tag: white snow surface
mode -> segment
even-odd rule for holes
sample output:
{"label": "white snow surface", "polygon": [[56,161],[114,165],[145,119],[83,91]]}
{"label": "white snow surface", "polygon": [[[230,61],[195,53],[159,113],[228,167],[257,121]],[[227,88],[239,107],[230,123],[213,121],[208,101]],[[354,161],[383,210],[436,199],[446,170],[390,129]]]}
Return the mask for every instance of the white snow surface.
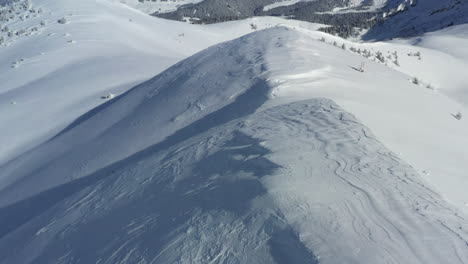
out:
{"label": "white snow surface", "polygon": [[[271,18],[263,18],[205,26],[199,26],[149,17],[122,4],[103,0],[64,1],[36,0],[32,4],[44,10],[36,17],[8,22],[12,29],[28,28],[46,19],[46,26],[29,36],[15,36],[0,48],[0,60],[15,62],[14,67],[0,63],[0,125],[4,129],[0,137],[0,263],[380,263],[468,263],[468,222],[466,215],[467,193],[468,119],[454,119],[454,113],[468,113],[466,68],[467,51],[457,46],[466,43],[468,28],[460,26],[412,39],[381,43],[355,43],[314,31],[317,25]],[[395,51],[399,54],[399,67],[390,61],[382,64],[350,52],[350,46],[381,52],[386,56]],[[251,22],[263,29],[282,23],[288,24],[237,38],[251,31]],[[364,73],[354,70],[364,62]],[[417,86],[411,82],[413,76],[421,80]],[[66,24],[55,23],[62,17],[66,18]],[[231,42],[208,46],[234,38]]]}
{"label": "white snow surface", "polygon": [[275,8],[283,6],[287,6],[296,4],[300,2],[315,1],[313,0],[278,0],[278,1],[272,4],[267,5],[263,7],[263,11],[267,11]]}
{"label": "white snow surface", "polygon": [[465,48],[468,46],[468,24],[448,28],[438,31],[424,34],[423,36],[402,40],[395,40],[390,43],[394,43],[421,47],[421,51],[428,55],[422,58],[426,63],[406,65],[411,67],[411,72],[416,76],[431,83],[436,87],[442,87],[441,91],[445,93],[453,99],[468,107],[468,79],[465,75],[468,65],[468,49]]}
{"label": "white snow surface", "polygon": [[[323,81],[322,89],[314,95],[333,99],[341,106],[353,113],[371,129],[384,144],[413,166],[448,199],[467,211],[468,194],[465,190],[468,185],[466,158],[468,156],[467,119],[457,120],[452,117],[459,112],[464,113],[468,111],[468,78],[465,73],[468,68],[468,59],[465,49],[460,48],[468,45],[468,40],[465,36],[468,32],[466,25],[460,25],[452,28],[424,35],[416,38],[389,42],[367,43],[354,43],[331,36],[322,35],[328,43],[335,41],[339,47],[343,42],[348,48],[366,49],[373,52],[381,51],[386,60],[385,65],[380,64],[381,67],[387,67],[402,73],[401,77],[385,75],[377,68],[364,79],[377,78],[372,81],[378,89],[364,89],[357,84],[363,82],[362,78],[356,79],[356,85],[351,84],[352,78],[342,77],[344,87],[355,86],[357,90],[332,89],[333,82]],[[399,66],[396,66],[388,57],[396,51],[398,55]],[[359,62],[345,62],[351,67],[359,67],[361,62],[368,63],[366,58]],[[398,80],[410,83],[414,77],[418,78],[419,84],[405,85]],[[298,94],[304,95],[308,93],[308,89],[298,89]],[[342,60],[339,56],[332,55],[326,58]],[[421,59],[409,54],[421,53]],[[324,81],[330,78],[319,75]],[[320,38],[321,33],[311,33]]]}
{"label": "white snow surface", "polygon": [[[0,210],[1,228],[0,252],[7,252],[2,263],[209,263],[375,263],[385,259],[388,263],[465,263],[468,259],[468,222],[463,214],[437,194],[413,168],[390,151],[357,119],[332,101],[321,97],[334,97],[336,102],[358,113],[363,107],[376,112],[376,103],[385,110],[384,100],[391,101],[393,89],[402,89],[411,97],[452,103],[412,86],[404,75],[382,65],[370,62],[365,73],[356,72],[347,65],[360,63],[360,57],[317,40],[315,35],[280,27],[256,33],[208,49],[182,62],[82,117],[51,140],[2,168],[2,174],[17,180],[9,185],[2,181],[1,202],[10,205]],[[355,96],[360,96],[368,105],[356,105]],[[365,100],[371,96],[379,98],[374,105]],[[400,99],[399,107],[407,107],[404,99]]]}
{"label": "white snow surface", "polygon": [[412,0],[395,0],[386,2],[385,7],[386,12],[382,15],[386,18],[386,21],[377,25],[371,29],[365,37],[367,39],[387,39],[401,37],[410,37],[421,34],[425,32],[431,32],[446,28],[455,25],[464,24],[468,23],[468,1],[464,0],[447,0],[443,1],[435,0],[426,0],[422,1]]}
{"label": "white snow surface", "polygon": [[[286,21],[276,18],[257,18],[234,23],[227,23],[205,27],[190,25],[180,22],[168,21],[148,16],[123,4],[110,1],[36,0],[31,3],[33,8],[42,9],[42,12],[23,21],[17,16],[2,26],[9,26],[12,32],[24,29],[32,35],[7,38],[5,43],[0,46],[0,96],[0,124],[4,128],[0,137],[0,165],[42,142],[57,133],[73,120],[103,102],[102,97],[110,93],[118,95],[139,83],[152,77],[177,62],[213,44],[239,37],[252,31],[250,23],[254,22],[260,30]],[[292,22],[292,25],[303,25],[313,29],[319,26],[302,22]],[[56,23],[60,18],[66,18],[67,24]],[[32,27],[37,27],[39,31],[31,31]],[[0,38],[7,34],[0,32]]]}
{"label": "white snow surface", "polygon": [[204,1],[202,0],[146,0],[142,1],[136,0],[113,0],[113,1],[122,3],[136,9],[148,14],[159,13],[164,13],[171,12],[177,10],[180,6],[188,4],[194,4]]}

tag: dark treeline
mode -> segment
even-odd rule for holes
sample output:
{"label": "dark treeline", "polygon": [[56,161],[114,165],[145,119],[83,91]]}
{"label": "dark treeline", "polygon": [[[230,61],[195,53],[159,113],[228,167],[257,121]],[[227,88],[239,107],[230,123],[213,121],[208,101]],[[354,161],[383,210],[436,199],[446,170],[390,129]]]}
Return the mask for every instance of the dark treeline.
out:
{"label": "dark treeline", "polygon": [[207,0],[197,4],[189,4],[181,7],[177,10],[173,12],[153,15],[163,18],[177,20],[181,20],[184,18],[191,18],[191,23],[206,24],[242,19],[254,16],[278,16],[311,22],[320,23],[330,25],[330,27],[322,28],[321,30],[328,33],[338,35],[342,37],[349,37],[355,35],[358,29],[365,29],[370,27],[377,22],[377,13],[361,11],[338,14],[323,13],[331,11],[335,8],[342,8],[349,5],[349,0],[319,0],[308,2],[301,2],[293,5],[277,7],[263,12],[263,7],[277,1],[273,0]]}

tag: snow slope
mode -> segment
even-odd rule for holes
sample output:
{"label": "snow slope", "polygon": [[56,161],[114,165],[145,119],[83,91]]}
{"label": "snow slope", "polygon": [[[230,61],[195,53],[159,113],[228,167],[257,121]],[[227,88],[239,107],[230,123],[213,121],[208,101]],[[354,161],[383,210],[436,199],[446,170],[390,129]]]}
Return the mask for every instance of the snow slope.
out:
{"label": "snow slope", "polygon": [[178,8],[183,5],[190,4],[194,4],[204,1],[202,0],[145,0],[141,1],[137,0],[114,0],[115,2],[119,2],[141,11],[147,14],[162,13],[174,11]]}
{"label": "snow slope", "polygon": [[468,23],[468,0],[447,0],[443,1],[435,0],[425,0],[423,1],[409,0],[400,1],[387,1],[384,9],[385,11],[383,15],[386,19],[372,28],[364,37],[366,40],[378,39],[376,40],[417,36],[427,32],[436,31],[450,26],[464,24]]}
{"label": "snow slope", "polygon": [[424,35],[408,39],[399,39],[391,41],[391,45],[396,44],[402,44],[408,46],[420,47],[420,52],[427,54],[422,59],[424,63],[406,65],[414,75],[427,82],[432,83],[435,88],[439,87],[439,90],[464,105],[468,107],[468,79],[465,72],[468,68],[468,50],[464,47],[468,47],[468,25],[464,24],[425,34]]}
{"label": "snow slope", "polygon": [[[121,3],[109,1],[36,0],[5,23],[13,33],[0,47],[0,80],[0,225],[0,263],[221,263],[378,263],[384,260],[390,263],[467,263],[467,192],[468,122],[466,117],[458,121],[452,115],[458,112],[468,113],[467,82],[466,26],[457,26],[411,39],[380,43],[355,43],[314,31],[319,25],[273,18],[261,18],[204,26],[199,26],[152,18]],[[252,23],[261,29],[285,23],[289,29],[278,27],[212,47],[164,71],[167,67],[209,46],[253,32]],[[377,63],[375,57],[366,58],[350,51],[350,47],[382,52],[387,59],[385,63]],[[392,60],[395,50],[399,54],[397,66]],[[418,86],[410,82],[415,76],[420,80]],[[364,72],[355,71],[365,61]],[[117,97],[101,99],[111,93]],[[140,83],[161,72],[151,80]]]}
{"label": "snow slope", "polygon": [[[111,1],[34,0],[26,10],[18,8],[21,12],[8,22],[2,23],[2,28],[8,27],[14,36],[9,37],[7,32],[0,32],[0,38],[5,36],[5,43],[0,44],[0,89],[0,125],[3,129],[0,139],[0,165],[42,142],[57,133],[73,120],[103,102],[102,96],[106,96],[110,93],[117,95],[157,74],[177,62],[211,45],[241,36],[252,31],[250,23],[255,22],[259,30],[285,21],[275,18],[261,18],[243,21],[235,24],[216,25],[208,28],[154,18],[133,9],[124,4]],[[67,23],[62,25],[56,21],[65,18]],[[14,33],[24,31],[19,37]]]}
{"label": "snow slope", "polygon": [[[379,87],[374,93],[363,93],[362,89],[355,91],[351,98],[346,97],[346,102],[336,101],[353,113],[368,126],[369,126],[382,142],[415,168],[448,199],[467,211],[468,197],[466,190],[468,183],[466,162],[468,142],[466,136],[466,119],[458,120],[452,117],[458,113],[466,113],[468,105],[468,80],[466,73],[468,62],[464,46],[468,45],[467,40],[468,29],[464,24],[440,31],[426,34],[415,38],[373,43],[355,43],[320,33],[313,33],[318,39],[323,37],[328,44],[337,43],[336,49],[341,49],[341,45],[345,44],[348,51],[352,48],[375,53],[381,51],[386,62],[379,64],[403,73],[402,79],[410,83],[417,77],[419,84],[409,85],[391,82],[379,74],[375,81]],[[318,93],[318,96],[333,98],[343,97],[343,92],[337,88],[336,92]],[[348,65],[358,68],[361,62],[355,62]],[[398,55],[398,66],[394,62],[394,52]],[[326,91],[328,83],[324,82],[322,91]],[[345,78],[348,86],[353,78]],[[368,63],[368,58],[362,57],[362,62]],[[420,57],[412,55],[420,52]],[[303,72],[308,72],[308,65]],[[288,75],[289,68],[284,74]],[[398,108],[394,105],[398,101]],[[298,53],[297,57],[304,56]],[[376,69],[372,74],[380,70]]]}
{"label": "snow slope", "polygon": [[263,7],[263,11],[267,11],[272,9],[275,8],[283,6],[293,5],[300,2],[310,1],[312,0],[286,0],[282,1],[278,1],[272,4],[267,5]]}
{"label": "snow slope", "polygon": [[[361,57],[317,40],[317,33],[278,27],[249,35],[205,50],[85,115],[48,142],[1,168],[1,200],[0,250],[2,263],[335,263],[455,263],[468,263],[468,222],[464,215],[438,195],[414,169],[386,148],[360,120],[373,124],[371,117],[385,119],[389,129],[397,131],[404,120],[417,122],[416,117],[429,113],[432,122],[467,129],[466,121],[456,122],[434,109],[434,105],[452,107],[456,104],[446,97],[413,86],[403,73],[369,61],[364,74],[350,68],[362,61]],[[416,129],[409,121],[405,130]],[[341,107],[359,115],[358,119]]]}
{"label": "snow slope", "polygon": [[[0,164],[45,138],[55,133],[70,121],[102,102],[101,96],[111,93],[118,94],[168,67],[174,63],[218,41],[205,37],[205,41],[195,41],[181,49],[182,41],[178,35],[188,29],[182,24],[168,23],[145,16],[124,6],[110,3],[106,1],[41,1],[34,1],[33,6],[44,10],[38,17],[23,21],[17,20],[6,24],[14,31],[35,26],[40,27],[40,31],[30,36],[10,38],[5,46],[0,46],[0,56],[4,62],[0,66],[1,95],[0,100],[0,123],[9,129],[2,133],[1,141]],[[193,29],[194,37],[212,35],[199,30]],[[65,16],[69,23],[62,25],[56,21]],[[47,109],[31,112],[30,109],[41,109],[46,104]],[[46,22],[45,26],[41,27],[40,21]]]}

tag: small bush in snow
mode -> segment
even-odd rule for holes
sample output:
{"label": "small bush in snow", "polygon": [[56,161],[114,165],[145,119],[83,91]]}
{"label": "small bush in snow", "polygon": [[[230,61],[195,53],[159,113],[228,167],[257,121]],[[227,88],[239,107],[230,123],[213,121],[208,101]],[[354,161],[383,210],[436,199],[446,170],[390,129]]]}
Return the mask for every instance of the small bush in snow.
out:
{"label": "small bush in snow", "polygon": [[101,99],[111,99],[115,97],[115,95],[111,93],[106,94],[108,95],[101,96]]}
{"label": "small bush in snow", "polygon": [[376,53],[375,58],[382,63],[385,63],[385,58],[381,52],[379,51],[377,52]]}
{"label": "small bush in snow", "polygon": [[359,67],[350,67],[353,69],[357,71],[362,73],[362,72],[366,71],[364,70],[365,66],[365,62],[362,62]]}
{"label": "small bush in snow", "polygon": [[252,23],[250,25],[251,29],[255,31],[256,29],[257,31],[257,27],[258,28],[256,24]]}
{"label": "small bush in snow", "polygon": [[64,24],[68,22],[67,21],[66,18],[62,17],[64,18],[60,18],[57,22],[60,24]]}
{"label": "small bush in snow", "polygon": [[358,68],[360,72],[364,72],[365,64],[365,62],[362,62],[359,68]]}
{"label": "small bush in snow", "polygon": [[17,36],[22,36],[26,33],[25,29],[21,29],[14,34]]}
{"label": "small bush in snow", "polygon": [[394,59],[393,62],[396,66],[400,66],[399,62],[398,61],[398,56],[397,51],[396,51],[392,53]]}
{"label": "small bush in snow", "polygon": [[412,83],[418,85],[419,85],[420,82],[418,78],[414,77],[411,79],[411,81]]}
{"label": "small bush in snow", "polygon": [[418,60],[421,60],[421,54],[419,51],[414,53],[412,52],[411,52],[407,55],[409,56],[413,56],[418,58]]}
{"label": "small bush in snow", "polygon": [[364,49],[362,53],[365,58],[370,58],[372,55],[372,53],[366,49]]}
{"label": "small bush in snow", "polygon": [[418,57],[419,60],[421,60],[421,53],[419,51],[415,53],[415,56]]}
{"label": "small bush in snow", "polygon": [[462,118],[462,114],[463,113],[459,112],[455,115],[454,116],[457,120],[461,120]]}

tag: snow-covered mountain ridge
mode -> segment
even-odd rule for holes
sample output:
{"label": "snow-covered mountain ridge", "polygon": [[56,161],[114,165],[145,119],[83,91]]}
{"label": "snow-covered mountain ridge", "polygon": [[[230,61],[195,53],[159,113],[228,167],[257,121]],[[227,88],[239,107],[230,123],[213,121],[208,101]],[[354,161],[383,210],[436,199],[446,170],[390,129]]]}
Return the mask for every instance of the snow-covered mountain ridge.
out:
{"label": "snow-covered mountain ridge", "polygon": [[[377,63],[369,63],[364,74],[353,69],[346,64],[359,64],[361,57],[322,42],[305,32],[280,27],[256,33],[208,49],[184,61],[84,116],[51,140],[3,168],[1,173],[17,180],[8,186],[2,181],[1,201],[9,205],[0,210],[2,222],[0,252],[9,252],[2,261],[6,263],[86,263],[98,261],[104,263],[230,262],[235,263],[259,262],[274,263],[373,263],[384,258],[391,263],[466,263],[468,243],[468,223],[463,214],[446,202],[407,164],[390,151],[358,120],[332,101],[317,97],[328,97],[360,114],[361,107],[377,110],[374,106],[389,100],[394,89],[407,90],[413,88],[406,76]],[[423,100],[444,101],[443,97],[430,95],[430,91],[418,88],[407,92],[408,102],[418,95]],[[356,106],[356,98],[368,93],[375,97],[359,98],[364,106]],[[378,88],[381,97],[374,91],[383,77],[387,84]],[[400,107],[404,107],[407,102],[400,100]],[[88,242],[89,235],[97,238]]]}
{"label": "snow-covered mountain ridge", "polygon": [[[0,138],[0,165],[56,134],[74,119],[102,103],[101,97],[106,97],[110,94],[117,95],[163,71],[175,63],[201,50],[217,43],[239,37],[252,31],[249,21],[221,26],[201,27],[154,18],[128,7],[125,3],[109,1],[38,0],[34,1],[18,1],[13,8],[6,6],[7,13],[12,12],[7,20],[0,23],[5,32],[0,31],[0,36],[4,41],[0,46],[0,95],[0,123],[7,127]],[[276,18],[266,18],[255,21],[259,29],[273,26],[284,21]],[[293,26],[307,23],[291,21]],[[65,19],[65,24],[58,23],[60,19]],[[312,29],[318,26],[306,25]]]}
{"label": "snow-covered mountain ridge", "polygon": [[194,25],[150,17],[119,2],[107,0],[33,0],[7,21],[6,41],[0,48],[0,80],[0,256],[0,263],[379,263],[467,263],[468,244],[467,193],[468,120],[463,114],[468,112],[467,77],[468,54],[464,48],[468,43],[468,27],[461,25],[413,38],[374,43],[354,42],[314,30],[325,25],[266,17],[208,25]]}

